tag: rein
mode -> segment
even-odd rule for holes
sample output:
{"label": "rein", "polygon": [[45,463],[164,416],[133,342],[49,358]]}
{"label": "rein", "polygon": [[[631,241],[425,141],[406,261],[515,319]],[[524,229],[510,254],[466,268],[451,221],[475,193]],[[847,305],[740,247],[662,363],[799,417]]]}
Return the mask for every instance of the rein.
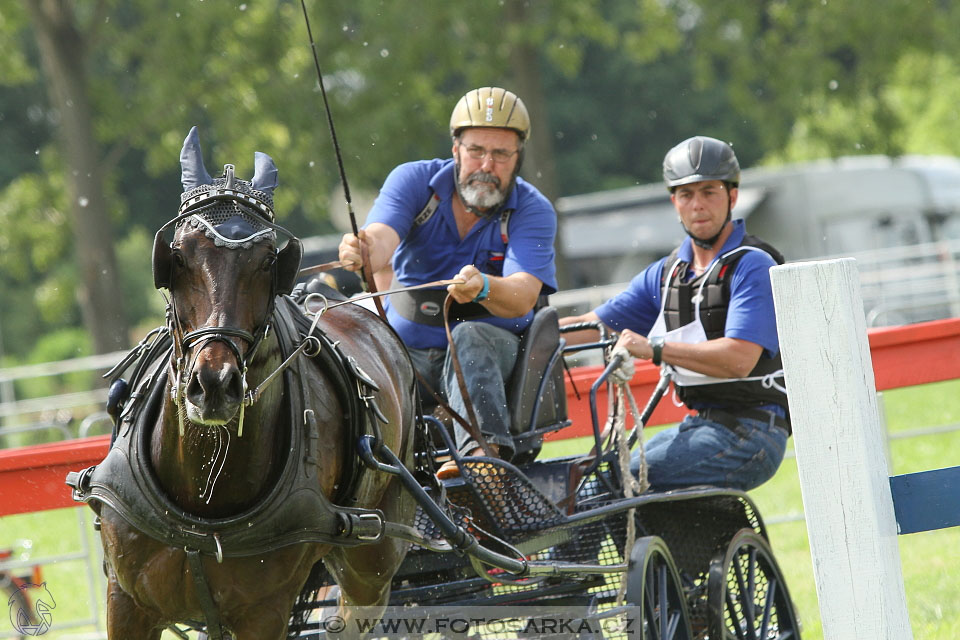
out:
{"label": "rein", "polygon": [[[449,320],[449,310],[453,300],[448,294],[444,306],[444,323],[448,341],[448,348],[467,411],[469,419],[463,417],[446,402],[416,370],[415,373],[419,381],[431,394],[434,400],[455,420],[461,425],[478,444],[488,457],[496,457],[492,449],[479,429],[479,423],[469,393],[466,389],[465,381],[455,346],[452,339]],[[328,310],[345,304],[371,298],[379,301],[380,297],[396,293],[455,284],[464,284],[463,280],[456,278],[397,288],[379,292],[374,291],[331,304],[326,297],[318,293],[310,293],[304,301],[304,309],[311,314],[310,301],[321,300],[324,306],[315,314],[314,327],[319,318]],[[330,262],[300,271],[314,273],[340,266],[340,262]],[[381,315],[385,319],[382,307],[378,304]],[[280,368],[286,367],[289,361],[283,364]],[[261,387],[266,385],[266,379]]]}

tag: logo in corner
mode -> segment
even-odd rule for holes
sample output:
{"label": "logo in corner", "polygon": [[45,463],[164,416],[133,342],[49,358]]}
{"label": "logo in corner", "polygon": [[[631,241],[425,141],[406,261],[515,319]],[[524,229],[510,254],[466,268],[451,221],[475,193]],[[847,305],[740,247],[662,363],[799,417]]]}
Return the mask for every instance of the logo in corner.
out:
{"label": "logo in corner", "polygon": [[25,636],[41,636],[50,630],[52,622],[52,616],[50,611],[56,607],[56,602],[44,582],[38,585],[31,583],[24,583],[8,598],[9,614],[10,620],[15,630]]}

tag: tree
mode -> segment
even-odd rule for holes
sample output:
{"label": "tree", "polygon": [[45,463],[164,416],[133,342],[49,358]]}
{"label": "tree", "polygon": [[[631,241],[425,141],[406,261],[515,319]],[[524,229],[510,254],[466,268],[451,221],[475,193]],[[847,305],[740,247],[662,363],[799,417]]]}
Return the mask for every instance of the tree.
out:
{"label": "tree", "polygon": [[72,231],[75,244],[75,254],[80,273],[78,296],[85,324],[93,340],[94,349],[100,354],[127,346],[128,330],[122,308],[122,297],[115,294],[120,289],[113,249],[113,230],[107,212],[99,144],[94,133],[94,116],[88,93],[86,42],[76,23],[76,16],[70,3],[53,0],[26,0],[25,4],[33,23],[51,103],[60,113],[59,135],[62,147]]}
{"label": "tree", "polygon": [[[957,29],[960,11],[954,2],[915,3],[910,0],[886,0],[869,6],[843,2],[752,0],[744,2],[699,3],[690,5],[688,17],[699,70],[698,81],[704,85],[726,83],[737,109],[756,124],[762,147],[769,151],[771,159],[804,159],[851,154],[878,153],[897,155],[904,152],[902,131],[910,126],[911,114],[898,113],[888,91],[902,57],[916,54],[957,53]],[[786,156],[781,150],[789,146]]]}

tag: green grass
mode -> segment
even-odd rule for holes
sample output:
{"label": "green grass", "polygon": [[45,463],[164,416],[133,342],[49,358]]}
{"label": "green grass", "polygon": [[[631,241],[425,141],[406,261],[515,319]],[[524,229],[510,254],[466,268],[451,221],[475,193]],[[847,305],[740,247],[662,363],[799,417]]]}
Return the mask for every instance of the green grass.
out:
{"label": "green grass", "polygon": [[[899,542],[908,607],[914,637],[918,640],[954,640],[960,627],[960,542],[960,527],[946,530],[901,536]],[[769,536],[802,621],[804,640],[822,640],[822,631],[805,524],[801,521],[768,524]],[[960,380],[884,392],[883,400],[889,431],[895,433],[917,428],[960,423]],[[19,539],[31,539],[33,558],[76,552],[81,548],[76,509],[63,509],[52,511],[0,518],[0,547],[9,546]],[[57,601],[53,629],[43,637],[66,639],[91,631],[92,627],[64,629],[58,625],[89,616],[92,602],[102,611],[104,604],[103,592],[89,593],[84,562],[68,561],[43,566],[48,587]],[[952,433],[892,440],[890,446],[892,473],[899,474],[960,465],[960,430]],[[795,459],[787,458],[772,481],[750,493],[767,522],[803,512]],[[589,442],[581,439],[549,443],[543,457],[586,452]],[[0,636],[11,629],[9,620],[0,621]],[[99,545],[98,537],[90,535],[90,545]]]}
{"label": "green grass", "polygon": [[[898,538],[908,607],[914,639],[919,640],[955,640],[960,625],[960,527],[903,536]],[[768,523],[768,535],[802,622],[804,640],[822,640],[823,636],[806,527],[804,521]],[[883,403],[888,429],[891,434],[915,429],[960,423],[960,380],[951,381],[883,392]],[[891,474],[901,474],[960,465],[960,431],[942,434],[890,440]],[[795,458],[788,457],[772,480],[750,493],[765,521],[777,521],[804,512]],[[582,452],[588,445],[588,440],[551,442],[545,450],[545,456]],[[659,428],[651,428],[644,435],[649,438]],[[792,451],[792,439],[787,446]]]}

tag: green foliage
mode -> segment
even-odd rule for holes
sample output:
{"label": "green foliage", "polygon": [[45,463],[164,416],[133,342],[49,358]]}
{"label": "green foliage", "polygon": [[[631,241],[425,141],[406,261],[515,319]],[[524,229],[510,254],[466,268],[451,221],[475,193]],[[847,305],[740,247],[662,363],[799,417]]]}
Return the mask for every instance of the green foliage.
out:
{"label": "green foliage", "polygon": [[144,228],[135,228],[117,245],[117,256],[121,278],[122,292],[126,301],[131,325],[146,323],[152,327],[163,324],[165,307],[162,296],[154,289],[151,260],[145,259],[152,254],[153,238]]}
{"label": "green foliage", "polygon": [[[6,303],[0,309],[0,325],[3,329],[3,353],[25,356],[45,329],[69,326],[77,321],[74,290],[76,279],[70,256],[68,223],[63,211],[63,193],[58,171],[51,171],[45,174],[22,174],[0,191],[0,294]],[[50,154],[44,154],[43,164],[52,166],[56,159]]]}
{"label": "green foliage", "polygon": [[902,125],[895,134],[898,146],[906,153],[915,153],[960,155],[960,68],[954,56],[943,53],[909,52],[899,59],[892,73],[891,83],[884,93],[884,98]]}
{"label": "green foliage", "polygon": [[[82,328],[63,328],[48,333],[41,337],[23,359],[24,363],[41,362],[50,362],[90,355],[92,351],[90,337]],[[58,394],[90,390],[95,375],[88,372],[73,373],[32,378],[16,381],[16,397],[20,399],[46,397]]]}
{"label": "green foliage", "polygon": [[[511,0],[471,5],[425,0],[413,11],[404,3],[372,0],[358,3],[307,3],[346,174],[354,193],[374,193],[392,167],[407,160],[449,155],[446,125],[452,105],[465,90],[490,83],[514,87],[520,75],[518,49],[533,50],[547,114],[533,129],[553,142],[560,196],[657,180],[664,151],[681,139],[699,132],[734,141],[743,165],[861,153],[957,153],[960,33],[960,5],[887,0],[871,6],[818,0],[677,1],[643,0],[561,0],[545,3]],[[241,177],[251,175],[254,149],[273,155],[281,172],[275,204],[282,223],[301,236],[333,229],[346,211],[336,196],[340,179],[299,1],[285,0],[240,3],[133,0],[105,0],[95,3],[66,3],[83,46],[95,127],[118,250],[144,239],[123,240],[130,233],[150,233],[173,215],[179,199],[178,152],[189,127],[199,124],[207,169],[216,176],[227,161],[235,164]],[[0,161],[0,296],[31,303],[26,312],[41,319],[34,330],[3,341],[22,354],[40,330],[78,322],[66,266],[72,263],[62,167],[53,138],[63,115],[48,99],[25,4],[4,0],[0,23],[4,66],[0,73],[0,143],[7,152]],[[146,322],[156,311],[141,302],[152,288],[143,276],[148,261],[132,250],[121,259],[129,322]],[[8,309],[0,309],[3,332],[27,329]],[[27,286],[37,290],[28,296],[12,289]]]}
{"label": "green foliage", "polygon": [[24,35],[23,30],[28,22],[20,3],[10,0],[4,0],[0,6],[0,51],[4,52],[3,63],[0,67],[0,85],[12,86],[23,85],[36,79],[36,74],[25,53]]}
{"label": "green foliage", "polygon": [[[895,72],[903,56],[957,50],[956,26],[960,15],[954,3],[919,3],[908,0],[886,0],[869,6],[842,2],[755,0],[744,2],[700,3],[693,19],[692,40],[695,44],[699,82],[706,86],[724,83],[737,110],[757,126],[761,143],[771,158],[807,159],[845,154],[904,152],[899,133],[914,114],[896,112],[884,94],[892,85],[905,79]],[[794,148],[779,154],[789,140]]]}

